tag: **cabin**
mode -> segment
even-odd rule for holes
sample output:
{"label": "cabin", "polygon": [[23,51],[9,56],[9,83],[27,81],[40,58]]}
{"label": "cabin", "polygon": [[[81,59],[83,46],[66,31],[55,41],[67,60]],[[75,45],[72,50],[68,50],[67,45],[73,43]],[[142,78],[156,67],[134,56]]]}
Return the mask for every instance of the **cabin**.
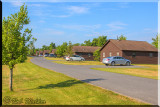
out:
{"label": "cabin", "polygon": [[140,41],[124,40],[115,40],[111,39],[109,40],[101,47],[100,52],[100,61],[104,60],[102,59],[104,58],[112,56],[120,56],[125,58],[131,60],[131,63],[136,64],[158,64],[158,49],[153,46],[147,42],[145,41]]}
{"label": "cabin", "polygon": [[100,49],[100,47],[92,46],[73,46],[72,50],[74,54],[74,55],[78,55],[84,57],[86,61],[87,60],[94,60],[93,53],[98,49]]}

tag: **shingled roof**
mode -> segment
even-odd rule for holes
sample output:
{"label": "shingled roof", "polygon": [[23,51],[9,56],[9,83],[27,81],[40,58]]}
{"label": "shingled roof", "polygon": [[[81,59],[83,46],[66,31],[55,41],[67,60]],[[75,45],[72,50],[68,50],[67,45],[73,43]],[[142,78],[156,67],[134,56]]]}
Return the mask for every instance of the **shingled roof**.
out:
{"label": "shingled roof", "polygon": [[100,51],[110,42],[112,42],[115,46],[116,44],[116,48],[117,47],[121,50],[136,51],[158,51],[158,49],[153,46],[152,45],[145,41],[138,41],[124,40],[115,40],[111,39],[109,40],[104,44],[100,50]]}
{"label": "shingled roof", "polygon": [[43,53],[50,53],[50,50],[44,50]]}
{"label": "shingled roof", "polygon": [[111,42],[115,45],[121,50],[136,51],[157,51],[159,50],[147,42],[145,41],[138,41],[124,40],[115,40],[111,39],[109,40],[104,44],[100,50],[100,51],[110,42]]}
{"label": "shingled roof", "polygon": [[89,46],[73,46],[72,50],[74,51],[72,52],[92,52],[92,53],[96,50],[101,48],[102,47]]}

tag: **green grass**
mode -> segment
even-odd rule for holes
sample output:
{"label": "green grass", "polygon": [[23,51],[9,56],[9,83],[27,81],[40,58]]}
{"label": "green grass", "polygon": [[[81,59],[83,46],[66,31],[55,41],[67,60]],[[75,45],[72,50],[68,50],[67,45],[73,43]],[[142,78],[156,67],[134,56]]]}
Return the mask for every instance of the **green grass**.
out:
{"label": "green grass", "polygon": [[104,65],[104,64],[98,61],[52,61],[59,64],[73,65]]}
{"label": "green grass", "polygon": [[60,58],[48,57],[44,57],[45,59],[50,60],[66,60],[64,58]]}
{"label": "green grass", "polygon": [[136,76],[141,77],[153,79],[158,79],[158,65],[148,64],[133,64],[139,66],[143,66],[147,68],[91,68],[91,69],[103,71],[117,73],[128,75]]}
{"label": "green grass", "polygon": [[[55,72],[51,70],[45,69],[33,64],[32,64],[29,60],[24,63],[20,64],[17,64],[13,72],[13,87],[14,91],[12,92],[9,91],[9,68],[5,65],[2,66],[2,99],[6,96],[10,96],[12,98],[19,98],[17,99],[24,98],[22,99],[29,98],[34,98],[32,99],[40,98],[43,100],[45,100],[47,105],[142,105],[147,104],[137,100],[120,95],[115,93],[111,91],[105,90],[99,87],[94,86],[80,81],[60,73]],[[2,102],[3,106],[4,104],[4,99]],[[20,105],[24,105],[25,103],[24,102]]]}

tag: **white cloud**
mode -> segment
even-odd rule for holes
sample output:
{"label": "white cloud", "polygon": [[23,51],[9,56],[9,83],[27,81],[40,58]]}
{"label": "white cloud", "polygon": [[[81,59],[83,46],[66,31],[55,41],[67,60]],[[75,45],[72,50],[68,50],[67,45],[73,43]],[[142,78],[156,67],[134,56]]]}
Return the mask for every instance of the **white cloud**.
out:
{"label": "white cloud", "polygon": [[56,24],[55,26],[62,28],[74,30],[83,31],[95,31],[93,30],[98,29],[102,26],[100,24],[92,25],[66,25]]}
{"label": "white cloud", "polygon": [[62,31],[57,30],[53,29],[47,28],[45,30],[44,28],[45,35],[54,35],[52,36],[59,35],[63,35],[65,33]]}
{"label": "white cloud", "polygon": [[127,24],[120,22],[113,22],[106,25],[110,28],[106,31],[110,32],[119,30],[124,29],[126,29],[124,28],[128,25]]}
{"label": "white cloud", "polygon": [[75,14],[74,13],[78,14],[87,13],[88,12],[88,8],[84,7],[76,6],[71,6],[67,9],[70,10],[71,14]]}
{"label": "white cloud", "polygon": [[9,2],[15,7],[19,7],[23,5],[23,2],[19,1],[11,1],[13,2]]}
{"label": "white cloud", "polygon": [[52,17],[60,17],[61,18],[70,17],[72,15],[49,15]]}

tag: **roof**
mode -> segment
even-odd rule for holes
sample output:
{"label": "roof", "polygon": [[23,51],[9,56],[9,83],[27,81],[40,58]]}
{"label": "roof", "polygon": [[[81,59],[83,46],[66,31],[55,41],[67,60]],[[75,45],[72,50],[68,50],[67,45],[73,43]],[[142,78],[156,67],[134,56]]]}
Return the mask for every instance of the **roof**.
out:
{"label": "roof", "polygon": [[46,53],[50,53],[50,50],[45,50],[42,52]]}
{"label": "roof", "polygon": [[39,51],[39,53],[43,53],[43,51]]}
{"label": "roof", "polygon": [[111,39],[109,40],[104,44],[100,50],[100,51],[110,42],[111,42],[115,45],[121,50],[134,51],[157,51],[159,50],[147,42],[145,41],[139,41],[125,40],[115,40]]}
{"label": "roof", "polygon": [[92,52],[92,53],[96,50],[101,48],[102,47],[89,46],[73,46],[72,50],[74,51],[72,52]]}

